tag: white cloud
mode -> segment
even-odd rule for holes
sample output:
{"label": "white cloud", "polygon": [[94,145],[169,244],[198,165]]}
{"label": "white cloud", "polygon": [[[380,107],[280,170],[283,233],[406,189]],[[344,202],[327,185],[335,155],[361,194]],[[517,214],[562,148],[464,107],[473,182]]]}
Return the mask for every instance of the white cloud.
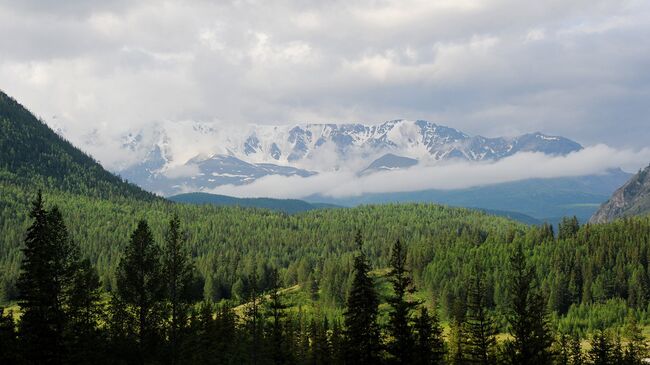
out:
{"label": "white cloud", "polygon": [[280,198],[301,198],[316,194],[335,197],[357,196],[366,193],[405,192],[432,189],[450,190],[536,178],[547,178],[579,176],[605,173],[609,169],[622,167],[630,172],[647,165],[650,160],[650,147],[639,150],[616,149],[603,145],[596,145],[565,156],[552,156],[539,153],[522,153],[494,162],[474,162],[460,161],[440,162],[434,165],[425,166],[419,165],[408,169],[378,172],[367,176],[360,176],[350,171],[329,172],[305,178],[296,176],[289,177],[269,176],[258,180],[252,184],[240,186],[227,185],[213,189],[213,193],[244,197],[259,197],[270,196]]}

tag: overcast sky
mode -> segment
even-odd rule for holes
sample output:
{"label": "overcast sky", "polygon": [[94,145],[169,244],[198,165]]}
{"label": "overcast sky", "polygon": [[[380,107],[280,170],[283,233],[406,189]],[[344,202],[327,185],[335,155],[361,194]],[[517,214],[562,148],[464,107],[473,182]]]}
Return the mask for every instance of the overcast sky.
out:
{"label": "overcast sky", "polygon": [[10,1],[0,0],[0,87],[52,125],[63,128],[73,141],[93,131],[102,138],[153,122],[193,119],[233,123],[372,122],[401,118],[426,119],[471,133],[492,136],[538,131],[569,137],[586,145],[604,143],[617,148],[640,148],[650,145],[650,1],[580,1],[463,0],[387,1],[99,1]]}

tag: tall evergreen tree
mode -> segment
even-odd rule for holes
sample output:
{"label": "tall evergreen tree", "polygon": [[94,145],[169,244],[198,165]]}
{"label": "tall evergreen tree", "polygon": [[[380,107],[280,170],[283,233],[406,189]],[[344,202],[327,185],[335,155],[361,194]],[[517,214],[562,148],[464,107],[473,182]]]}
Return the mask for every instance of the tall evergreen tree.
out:
{"label": "tall evergreen tree", "polygon": [[456,365],[463,365],[467,363],[467,337],[466,314],[467,310],[465,301],[464,299],[456,298],[453,302],[450,317],[450,329],[449,344],[448,363]]}
{"label": "tall evergreen tree", "polygon": [[575,335],[570,338],[570,358],[569,365],[583,365],[585,361],[584,360],[584,355],[582,349],[581,340],[579,336]]}
{"label": "tall evergreen tree", "polygon": [[352,285],[348,295],[344,316],[346,348],[345,353],[347,364],[364,365],[377,364],[380,360],[381,345],[379,328],[377,322],[379,299],[375,289],[373,279],[369,276],[370,266],[363,251],[363,242],[361,234],[358,230],[355,237],[358,250],[354,260]]}
{"label": "tall evergreen tree", "polygon": [[104,348],[105,340],[98,324],[105,320],[105,314],[101,296],[101,289],[98,275],[88,259],[84,259],[78,264],[69,293],[67,308],[69,322],[66,331],[65,338],[69,352],[65,362],[69,364],[82,364],[91,363],[95,364],[103,362],[105,358]]}
{"label": "tall evergreen tree", "polygon": [[0,307],[0,364],[16,364],[19,360],[18,341],[15,323],[13,317],[13,313],[10,311],[6,311],[5,308]]}
{"label": "tall evergreen tree", "polygon": [[520,364],[524,363],[534,365],[550,364],[552,360],[550,348],[552,341],[552,336],[549,329],[548,316],[546,309],[546,301],[537,287],[535,274],[532,267],[527,266],[522,245],[518,243],[510,259],[510,285],[509,289],[510,299],[510,305],[507,319],[510,326],[510,333],[513,339],[508,344],[507,352],[510,362],[514,364]]}
{"label": "tall evergreen tree", "polygon": [[333,323],[331,332],[329,336],[329,342],[331,346],[331,363],[335,365],[340,365],[344,363],[345,359],[345,345],[344,334],[339,321],[334,321]]}
{"label": "tall evergreen tree", "polygon": [[178,216],[174,215],[170,222],[165,238],[165,244],[163,252],[163,269],[165,280],[166,291],[170,309],[169,324],[169,338],[171,355],[170,360],[173,365],[178,364],[179,352],[179,344],[183,340],[178,338],[184,331],[187,324],[189,305],[191,299],[191,290],[194,274],[194,268],[189,254],[183,239]]}
{"label": "tall evergreen tree", "polygon": [[274,269],[271,275],[272,285],[270,290],[269,301],[267,302],[268,310],[267,316],[272,320],[269,328],[270,352],[273,364],[285,364],[289,362],[290,355],[288,350],[288,344],[286,343],[285,324],[286,313],[285,312],[288,307],[283,301],[280,289],[280,281],[277,269]]}
{"label": "tall evergreen tree", "polygon": [[160,334],[162,327],[162,309],[165,289],[161,264],[160,251],[154,240],[150,229],[146,221],[141,220],[132,234],[124,256],[118,267],[117,278],[117,292],[122,303],[131,308],[125,312],[134,314],[137,342],[138,362],[143,363],[147,362],[157,354],[157,347],[160,341]]}
{"label": "tall evergreen tree", "polygon": [[255,365],[263,361],[264,350],[262,345],[264,326],[264,320],[261,308],[263,299],[258,290],[259,279],[255,268],[248,278],[248,301],[245,305],[244,312],[244,320],[246,329],[249,348],[248,349],[249,360],[250,364]]}
{"label": "tall evergreen tree", "polygon": [[643,359],[648,356],[648,348],[646,340],[640,327],[639,327],[634,313],[630,313],[627,318],[627,322],[625,330],[625,334],[627,339],[627,345],[625,350],[624,359],[626,365],[640,365],[643,363]]}
{"label": "tall evergreen tree", "polygon": [[30,215],[33,221],[27,232],[23,254],[22,270],[17,285],[20,292],[19,301],[23,313],[19,325],[19,332],[24,359],[28,364],[59,364],[63,362],[65,354],[64,333],[67,323],[67,317],[65,312],[66,298],[66,288],[70,285],[74,271],[74,265],[76,261],[76,252],[71,243],[61,214],[56,206],[49,211],[45,210],[41,192],[32,204]]}
{"label": "tall evergreen tree", "polygon": [[414,324],[415,336],[413,355],[413,364],[420,365],[433,365],[442,364],[445,353],[445,348],[442,329],[440,325],[438,317],[435,311],[430,315],[426,307],[422,306]]}
{"label": "tall evergreen tree", "polygon": [[388,298],[388,302],[391,308],[389,315],[388,332],[390,339],[387,347],[392,362],[398,364],[410,364],[412,360],[414,342],[413,333],[410,322],[410,316],[412,311],[419,303],[407,299],[406,295],[414,292],[412,281],[409,271],[406,268],[406,263],[407,253],[400,240],[398,239],[392,248],[390,262],[391,270],[388,276],[393,288],[393,295]]}
{"label": "tall evergreen tree", "polygon": [[590,363],[594,365],[613,365],[613,355],[614,345],[611,340],[608,333],[603,330],[597,330],[593,335],[591,341],[590,340],[591,347],[588,352],[588,358],[590,359]]}
{"label": "tall evergreen tree", "polygon": [[476,266],[470,280],[470,286],[468,292],[468,311],[466,320],[467,332],[467,357],[471,363],[485,365],[496,363],[496,340],[497,328],[488,311],[487,306],[487,290],[484,283],[483,273],[479,266]]}

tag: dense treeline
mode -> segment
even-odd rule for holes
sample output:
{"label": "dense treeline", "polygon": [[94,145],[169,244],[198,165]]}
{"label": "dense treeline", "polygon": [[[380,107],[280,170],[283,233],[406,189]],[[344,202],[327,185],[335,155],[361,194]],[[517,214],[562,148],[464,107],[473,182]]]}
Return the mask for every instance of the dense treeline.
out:
{"label": "dense treeline", "polygon": [[[555,235],[551,226],[528,227],[500,218],[468,210],[423,204],[368,206],[351,209],[318,210],[297,215],[287,215],[261,210],[175,204],[163,201],[144,202],[121,199],[103,200],[53,191],[47,193],[48,201],[59,206],[68,225],[71,238],[79,244],[81,257],[88,258],[97,269],[103,291],[112,292],[116,289],[116,273],[126,245],[125,239],[133,230],[138,219],[147,219],[156,242],[162,242],[167,219],[176,213],[186,226],[184,237],[197,270],[193,288],[211,301],[231,300],[234,305],[245,301],[254,285],[264,292],[272,286],[272,272],[277,269],[281,287],[299,286],[305,292],[318,294],[315,302],[324,312],[341,314],[347,291],[353,281],[354,233],[358,228],[365,238],[366,255],[373,269],[389,267],[392,244],[399,238],[408,249],[407,263],[420,296],[429,302],[435,297],[445,321],[452,319],[455,302],[467,302],[468,286],[476,260],[482,269],[485,300],[490,311],[504,314],[508,298],[505,283],[507,272],[504,266],[513,247],[521,245],[537,276],[553,320],[564,331],[583,335],[602,327],[622,326],[628,313],[633,311],[643,324],[647,323],[647,312],[650,289],[648,270],[650,238],[650,220],[646,218],[627,219],[609,224],[579,226],[573,218],[563,222]],[[0,199],[0,300],[14,301],[18,294],[16,285],[22,254],[20,248],[30,220],[25,212],[31,196],[18,187],[4,184]],[[495,319],[500,329],[506,324],[501,314]],[[255,284],[250,279],[254,273],[259,277]]]}
{"label": "dense treeline", "polygon": [[444,364],[640,364],[647,355],[646,341],[633,315],[629,316],[624,337],[601,329],[591,335],[589,351],[583,351],[577,336],[554,331],[551,324],[546,297],[534,268],[527,259],[522,242],[510,247],[504,280],[506,298],[504,305],[506,340],[497,341],[498,328],[495,312],[490,310],[484,269],[478,257],[471,258],[471,275],[466,285],[467,301],[454,301],[450,335],[443,336],[437,308],[429,307],[412,295],[417,291],[407,262],[408,250],[398,238],[391,246],[387,274],[391,288],[387,301],[388,321],[379,320],[380,298],[361,231],[355,232],[351,284],[346,296],[342,321],[317,312],[310,315],[290,309],[281,290],[277,269],[273,268],[270,275],[270,290],[261,290],[259,273],[255,269],[248,279],[250,287],[243,305],[237,308],[203,299],[192,290],[196,278],[194,265],[179,217],[169,219],[162,242],[157,242],[146,220],[140,220],[130,235],[116,270],[115,288],[106,302],[95,269],[79,254],[79,246],[71,239],[58,206],[47,209],[40,193],[33,203],[22,249],[21,271],[18,280],[20,315],[17,322],[11,312],[0,311],[0,361],[9,364],[223,364]]}

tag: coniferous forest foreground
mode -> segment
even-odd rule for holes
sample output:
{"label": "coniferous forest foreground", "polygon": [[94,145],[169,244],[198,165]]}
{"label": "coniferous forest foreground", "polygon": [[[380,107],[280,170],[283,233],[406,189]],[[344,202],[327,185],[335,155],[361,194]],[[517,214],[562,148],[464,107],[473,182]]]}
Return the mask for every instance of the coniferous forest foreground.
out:
{"label": "coniferous forest foreground", "polygon": [[[628,219],[609,224],[579,226],[575,219],[564,219],[556,235],[551,226],[529,227],[473,211],[426,205],[402,205],[316,211],[294,216],[248,209],[183,206],[160,202],[129,204],[65,198],[65,194],[53,193],[46,200],[38,193],[25,217],[5,220],[4,237],[24,237],[17,247],[19,254],[5,255],[4,268],[15,264],[5,257],[18,257],[17,267],[3,272],[5,303],[16,302],[2,311],[0,364],[146,363],[151,364],[368,364],[389,363],[412,364],[640,364],[648,354],[642,328],[647,322],[648,292],[647,271],[650,219]],[[27,197],[15,190],[15,203]],[[111,217],[122,217],[116,222],[105,222]]]}

